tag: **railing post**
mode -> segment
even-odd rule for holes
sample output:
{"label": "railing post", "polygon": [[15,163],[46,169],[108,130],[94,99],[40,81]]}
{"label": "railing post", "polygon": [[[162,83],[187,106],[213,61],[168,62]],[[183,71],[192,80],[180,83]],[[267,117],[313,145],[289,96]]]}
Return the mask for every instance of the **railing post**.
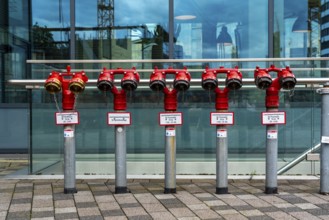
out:
{"label": "railing post", "polygon": [[320,193],[323,194],[329,194],[329,140],[329,83],[326,83],[323,88],[317,90],[318,93],[322,95],[321,116],[321,143],[320,164]]}

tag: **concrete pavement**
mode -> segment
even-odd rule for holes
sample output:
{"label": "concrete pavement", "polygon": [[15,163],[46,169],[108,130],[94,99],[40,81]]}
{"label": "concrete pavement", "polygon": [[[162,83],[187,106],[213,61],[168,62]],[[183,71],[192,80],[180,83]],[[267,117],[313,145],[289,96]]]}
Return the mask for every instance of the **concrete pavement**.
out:
{"label": "concrete pavement", "polygon": [[177,179],[177,194],[163,194],[164,184],[164,179],[129,179],[128,186],[131,193],[123,194],[114,194],[114,179],[77,179],[78,194],[63,194],[64,179],[8,179],[8,174],[27,165],[27,160],[21,159],[0,160],[0,219],[117,219],[207,219],[290,219],[329,219],[329,196],[319,194],[319,179],[292,180],[278,180],[279,193],[274,195],[263,194],[264,186],[264,180],[234,179],[229,179],[229,190],[230,194],[220,195],[215,194],[216,185],[214,178],[192,179]]}

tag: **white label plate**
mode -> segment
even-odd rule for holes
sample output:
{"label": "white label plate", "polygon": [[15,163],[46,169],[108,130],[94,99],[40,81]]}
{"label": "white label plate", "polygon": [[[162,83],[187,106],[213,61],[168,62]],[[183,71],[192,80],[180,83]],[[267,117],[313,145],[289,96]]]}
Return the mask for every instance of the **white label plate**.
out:
{"label": "white label plate", "polygon": [[74,137],[74,130],[64,130],[64,138],[70,137]]}
{"label": "white label plate", "polygon": [[75,124],[79,124],[79,116],[78,112],[56,112],[55,115],[56,125],[66,125]]}
{"label": "white label plate", "polygon": [[166,136],[175,136],[175,129],[171,129],[173,128],[169,129],[166,129]]}
{"label": "white label plate", "polygon": [[262,112],[262,124],[265,125],[283,124],[286,124],[286,113],[284,112]]}
{"label": "white label plate", "polygon": [[159,113],[159,122],[160,126],[177,125],[182,125],[183,121],[182,120],[182,113],[180,112],[176,112],[172,113]]}
{"label": "white label plate", "polygon": [[324,143],[329,144],[329,137],[327,136],[322,136],[321,139],[321,143]]}
{"label": "white label plate", "polygon": [[278,134],[277,130],[269,130],[267,133],[267,139],[277,139],[278,138]]}
{"label": "white label plate", "polygon": [[108,115],[108,125],[130,125],[131,123],[131,114],[128,112],[109,112]]}
{"label": "white label plate", "polygon": [[213,125],[233,125],[234,123],[234,113],[232,112],[227,112],[223,113],[219,112],[211,112],[210,115],[210,124]]}
{"label": "white label plate", "polygon": [[226,138],[227,136],[227,130],[225,129],[218,129],[217,132],[217,137],[220,138]]}

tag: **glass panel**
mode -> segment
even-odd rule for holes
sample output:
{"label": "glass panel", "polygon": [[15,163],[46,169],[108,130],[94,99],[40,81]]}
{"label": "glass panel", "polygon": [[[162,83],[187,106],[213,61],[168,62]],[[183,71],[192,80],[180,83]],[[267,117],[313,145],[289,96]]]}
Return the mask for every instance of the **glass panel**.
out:
{"label": "glass panel", "polygon": [[[232,67],[239,65],[244,78],[253,78],[255,67],[267,68],[271,63],[281,68],[290,65],[297,78],[327,76],[326,62],[303,61],[261,62],[228,62],[226,58],[263,58],[268,56],[268,9],[267,1],[259,0],[241,1],[235,0],[231,1],[217,0],[184,2],[180,0],[176,0],[174,7],[174,59],[206,59],[202,62],[184,62],[176,64],[178,69],[186,65],[191,72],[193,79],[200,79],[203,68],[207,65],[216,68],[220,66]],[[112,68],[120,67],[129,69],[135,65],[143,80],[148,80],[154,66],[165,68],[173,64],[156,61],[152,63],[140,63],[130,62],[131,59],[161,59],[169,57],[169,34],[168,1],[114,1],[114,5],[109,5],[109,1],[76,1],[76,59],[127,59],[125,63],[88,64],[80,63],[75,65],[75,71],[85,70],[89,78],[95,80],[103,67]],[[105,162],[114,162],[114,129],[106,125],[106,113],[113,110],[113,94],[100,93],[93,84],[86,89],[79,97],[77,107],[80,114],[80,124],[76,126],[76,141],[77,163],[84,164],[78,167],[78,174],[91,173],[101,173],[114,167]],[[266,139],[265,127],[261,125],[260,113],[265,110],[265,91],[260,91],[253,86],[246,85],[239,91],[229,93],[230,111],[235,112],[235,125],[229,127],[229,162],[246,162],[247,173],[252,173],[256,162],[264,164]],[[184,124],[177,127],[177,162],[215,162],[216,128],[209,125],[209,113],[214,110],[215,93],[204,91],[199,87],[192,87],[187,92],[179,94],[178,111],[182,111],[184,116]],[[319,142],[320,95],[315,94],[314,89],[300,85],[293,92],[285,91],[280,92],[280,109],[287,112],[287,124],[279,126],[279,162],[284,163]],[[132,113],[133,124],[127,128],[127,149],[129,162],[156,162],[163,161],[164,153],[164,128],[158,125],[158,113],[163,111],[163,94],[152,92],[146,85],[127,95],[128,103],[128,111]],[[33,0],[34,11],[33,48],[33,58],[44,59],[69,59],[69,12],[62,8],[69,8],[69,1],[65,0],[45,4],[40,0]],[[42,89],[32,91],[32,115],[33,173],[53,164],[61,166],[63,157],[63,128],[54,124],[54,114],[57,110],[53,97]],[[304,38],[296,33],[284,34],[293,27],[293,19],[285,16],[291,5],[283,1],[275,1],[275,56],[287,56],[296,47],[302,47],[303,54],[306,50],[303,43]],[[53,64],[49,65],[32,65],[32,79],[45,79],[51,70],[64,70],[67,64]],[[88,167],[83,163],[88,162],[102,162],[100,166]],[[294,38],[299,38],[290,45],[287,39]],[[56,98],[61,109],[61,93]],[[41,9],[53,9],[50,13],[40,12]],[[225,41],[225,35],[232,39],[231,44]],[[209,62],[213,58],[221,58],[219,62]],[[230,174],[241,174],[241,170],[235,170]],[[317,54],[318,50],[311,49],[312,54]],[[311,34],[318,36],[314,30]],[[142,166],[138,172],[143,173]],[[274,79],[277,74],[271,73]],[[56,172],[62,173],[62,168]],[[158,10],[159,5],[163,6]]]}
{"label": "glass panel", "polygon": [[70,25],[69,8],[70,10],[69,0],[51,1],[48,2],[40,0],[32,0],[32,41],[33,45],[32,52],[32,59],[69,59],[69,35]]}
{"label": "glass panel", "polygon": [[275,1],[275,17],[274,21],[275,33],[275,57],[319,57],[321,52],[320,37],[320,9],[321,5],[320,0],[299,0],[285,1],[279,0],[281,1]]}
{"label": "glass panel", "polygon": [[[175,46],[175,58],[195,59],[206,58],[237,58],[264,57],[268,57],[268,17],[267,2],[261,0],[241,1],[237,0],[229,1],[220,1],[216,0],[206,1],[198,1],[196,0],[190,1],[187,5],[185,0],[175,0],[175,9],[174,13],[175,29],[174,38]],[[217,67],[216,62],[208,65],[213,65]],[[226,63],[227,66],[231,66],[231,63]],[[257,16],[254,15],[257,10]]]}
{"label": "glass panel", "polygon": [[[99,92],[95,86],[89,86],[79,97],[77,101],[77,108],[80,114],[80,124],[76,126],[76,141],[77,163],[90,162],[88,168],[84,165],[78,166],[77,174],[92,173],[110,173],[113,167],[109,162],[114,162],[114,128],[106,125],[106,114],[113,111],[113,94]],[[228,127],[229,159],[230,163],[239,162],[250,162],[250,164],[229,174],[241,174],[242,170],[250,170],[242,172],[253,172],[254,163],[265,163],[266,135],[266,127],[261,125],[261,112],[265,111],[265,92],[246,85],[240,90],[229,92],[229,110],[235,113],[235,124]],[[216,135],[216,128],[209,123],[209,113],[215,111],[215,93],[192,87],[187,91],[178,95],[178,111],[183,112],[184,122],[182,126],[177,126],[177,162],[215,162]],[[300,85],[293,91],[280,91],[280,105],[279,110],[287,112],[287,125],[279,125],[279,163],[283,164],[318,143],[320,135],[320,96],[316,94],[314,89]],[[163,161],[164,153],[164,128],[158,125],[158,113],[163,111],[163,94],[153,92],[145,85],[139,87],[135,92],[127,94],[128,106],[127,111],[132,113],[132,125],[127,128],[127,144],[128,162],[156,162]],[[63,130],[61,126],[56,126],[54,120],[54,114],[57,110],[53,96],[40,89],[40,91],[33,91],[32,121],[33,125],[33,172],[38,171],[42,166],[56,164],[61,167],[63,147]],[[51,67],[35,65],[34,72],[45,78]],[[148,79],[151,72],[139,69],[143,79]],[[99,75],[93,69],[86,73],[93,80]],[[200,78],[202,72],[191,69],[194,79]],[[252,75],[253,69],[241,69],[243,74]],[[294,68],[296,74],[301,73],[306,69]],[[246,66],[257,66],[258,62],[249,62]],[[61,93],[56,98],[61,109]],[[62,169],[53,170],[49,172],[61,173]],[[277,66],[281,68],[286,67],[278,63]],[[202,66],[197,61],[195,65]],[[96,166],[97,163],[104,164]]]}

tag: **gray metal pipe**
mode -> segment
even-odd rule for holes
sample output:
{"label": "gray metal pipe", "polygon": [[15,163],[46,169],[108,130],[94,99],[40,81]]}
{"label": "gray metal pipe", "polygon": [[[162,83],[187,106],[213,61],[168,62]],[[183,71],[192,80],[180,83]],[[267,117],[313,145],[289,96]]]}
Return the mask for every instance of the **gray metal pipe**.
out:
{"label": "gray metal pipe", "polygon": [[[20,86],[24,86],[31,89],[39,89],[44,86],[45,80],[46,79],[10,79],[5,82],[9,85]],[[322,84],[329,81],[329,78],[301,78],[299,79],[298,80],[297,85],[315,85]],[[192,79],[191,80],[190,85],[196,87],[200,87],[201,89],[201,78],[194,78]],[[256,87],[254,83],[254,79],[252,78],[244,78],[242,81],[244,86],[245,85],[250,85]],[[97,83],[97,79],[89,79],[87,84],[87,88],[89,86],[93,86],[93,89],[97,89],[96,85]],[[143,87],[144,86],[148,88],[149,84],[149,79],[140,79],[139,86]],[[219,84],[220,83],[224,83],[226,79],[218,79]],[[115,84],[119,85],[121,81],[117,79],[116,78],[115,83]],[[168,82],[173,82],[173,79],[167,79]]]}
{"label": "gray metal pipe", "polygon": [[[265,193],[268,194],[274,194],[278,193],[277,182],[277,169],[278,147],[278,125],[267,125],[266,128],[266,172],[265,189]],[[273,109],[269,110],[268,108],[268,111],[277,111],[277,109]]]}
{"label": "gray metal pipe", "polygon": [[64,193],[66,194],[75,193],[77,192],[76,185],[76,172],[75,151],[75,125],[64,125]]}
{"label": "gray metal pipe", "polygon": [[228,176],[227,178],[228,172],[228,156],[227,135],[227,130],[225,125],[220,125],[222,126],[217,125],[219,126],[216,126],[217,131],[216,146],[216,194],[227,194],[228,192]]}
{"label": "gray metal pipe", "polygon": [[128,192],[127,187],[127,181],[126,154],[126,127],[124,126],[115,126],[115,193],[117,194],[126,193]]}
{"label": "gray metal pipe", "polygon": [[277,171],[277,175],[280,175],[286,172],[304,160],[305,160],[306,155],[313,152],[317,151],[321,146],[321,144],[318,144],[313,147],[312,147],[304,152],[288,163],[286,164]]}
{"label": "gray metal pipe", "polygon": [[176,131],[175,126],[165,126],[165,186],[164,193],[167,194],[172,193],[176,193]]}
{"label": "gray metal pipe", "polygon": [[324,87],[324,88],[317,90],[318,93],[322,95],[322,103],[321,122],[321,143],[320,164],[320,193],[323,194],[329,194],[329,140],[329,83],[326,83]]}

